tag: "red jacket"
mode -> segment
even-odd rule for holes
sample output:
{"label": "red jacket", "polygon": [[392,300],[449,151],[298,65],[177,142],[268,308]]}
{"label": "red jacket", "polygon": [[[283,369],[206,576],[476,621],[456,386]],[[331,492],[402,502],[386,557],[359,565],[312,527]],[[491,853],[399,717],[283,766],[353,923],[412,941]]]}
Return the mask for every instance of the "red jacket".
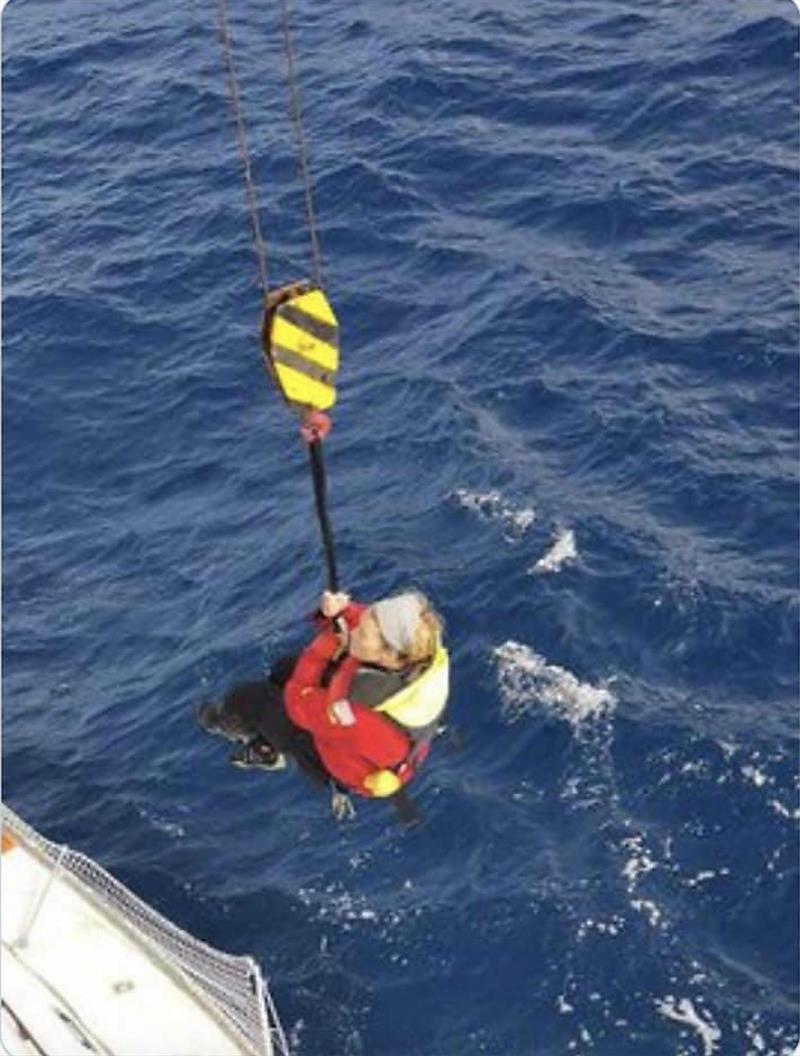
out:
{"label": "red jacket", "polygon": [[[322,676],[340,646],[330,623],[302,653],[285,688],[285,703],[288,716],[294,723],[310,732],[321,760],[332,777],[350,790],[361,795],[370,796],[363,779],[378,770],[398,767],[407,757],[412,747],[409,738],[388,719],[348,698],[349,687],[360,662],[349,655],[341,662],[328,686],[321,687]],[[356,719],[352,726],[343,726],[332,719],[329,712],[330,705],[341,699],[348,699]],[[341,614],[350,629],[356,627],[367,606],[351,603]]]}

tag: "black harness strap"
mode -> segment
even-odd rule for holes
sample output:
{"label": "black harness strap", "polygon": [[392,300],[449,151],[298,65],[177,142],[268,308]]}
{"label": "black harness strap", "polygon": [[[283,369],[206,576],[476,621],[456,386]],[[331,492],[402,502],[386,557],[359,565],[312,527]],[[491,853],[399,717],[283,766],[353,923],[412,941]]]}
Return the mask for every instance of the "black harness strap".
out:
{"label": "black harness strap", "polygon": [[410,826],[418,824],[422,822],[423,816],[413,800],[404,788],[402,788],[390,798],[396,813],[398,819],[403,825]]}
{"label": "black harness strap", "polygon": [[333,535],[327,510],[326,499],[326,482],[321,443],[318,439],[308,445],[314,489],[316,509],[324,548],[328,577],[328,587],[331,592],[337,592],[339,588],[334,549]]}

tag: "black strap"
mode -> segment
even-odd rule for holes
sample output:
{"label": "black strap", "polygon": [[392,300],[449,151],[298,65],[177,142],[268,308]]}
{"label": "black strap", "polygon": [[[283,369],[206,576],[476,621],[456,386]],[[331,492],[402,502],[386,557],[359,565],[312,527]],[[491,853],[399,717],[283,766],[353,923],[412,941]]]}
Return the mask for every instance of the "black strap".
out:
{"label": "black strap", "polygon": [[319,522],[325,554],[328,576],[328,589],[332,592],[338,592],[338,577],[336,567],[332,530],[328,516],[326,502],[326,483],[321,441],[316,440],[308,445],[310,457],[317,515]]}
{"label": "black strap", "polygon": [[395,809],[398,820],[403,824],[409,826],[420,824],[424,818],[415,803],[403,787],[391,797],[391,801]]}

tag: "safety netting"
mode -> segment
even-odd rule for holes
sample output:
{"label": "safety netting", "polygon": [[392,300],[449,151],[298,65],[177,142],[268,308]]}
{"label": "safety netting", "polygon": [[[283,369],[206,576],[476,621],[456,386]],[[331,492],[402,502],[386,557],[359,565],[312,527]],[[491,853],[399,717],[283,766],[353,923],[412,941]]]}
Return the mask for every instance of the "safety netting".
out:
{"label": "safety netting", "polygon": [[226,954],[189,934],[147,904],[90,858],[65,846],[49,841],[3,804],[1,813],[3,830],[45,857],[62,880],[68,879],[79,885],[82,893],[100,905],[117,926],[126,931],[172,974],[176,973],[198,1001],[235,1031],[245,1049],[259,1056],[289,1056],[288,1045],[269,990],[258,965],[251,957]]}

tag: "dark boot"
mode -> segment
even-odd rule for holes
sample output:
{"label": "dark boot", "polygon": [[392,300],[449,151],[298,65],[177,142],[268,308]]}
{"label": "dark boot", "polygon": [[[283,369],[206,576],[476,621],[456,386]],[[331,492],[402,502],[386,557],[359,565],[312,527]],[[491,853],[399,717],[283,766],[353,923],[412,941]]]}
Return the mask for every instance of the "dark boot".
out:
{"label": "dark boot", "polygon": [[196,712],[197,721],[202,728],[208,732],[223,737],[232,742],[245,743],[253,737],[254,729],[245,725],[240,715],[226,707],[224,703],[207,703],[200,706]]}
{"label": "dark boot", "polygon": [[285,756],[262,738],[255,738],[245,744],[229,757],[229,761],[234,765],[243,769],[250,769],[255,768],[270,771],[276,771],[284,769],[287,764]]}

